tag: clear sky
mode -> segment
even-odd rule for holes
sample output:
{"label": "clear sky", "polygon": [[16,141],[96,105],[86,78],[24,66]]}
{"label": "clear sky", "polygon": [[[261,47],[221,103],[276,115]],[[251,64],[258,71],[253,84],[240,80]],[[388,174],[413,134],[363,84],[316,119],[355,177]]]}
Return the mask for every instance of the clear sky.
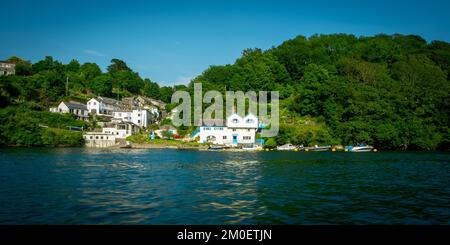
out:
{"label": "clear sky", "polygon": [[385,0],[333,1],[232,1],[211,0],[207,1],[129,1],[125,0],[95,1],[78,0],[74,1],[30,1],[0,0],[2,23],[0,30],[0,59],[5,59],[13,55],[35,62],[48,54],[67,64],[73,57],[81,62],[95,62],[105,69],[112,58],[122,59],[143,77],[151,79],[163,85],[186,83],[210,66],[232,63],[239,57],[243,49],[256,47],[264,49],[279,45],[283,41],[299,35],[309,36],[316,33],[350,33],[358,36],[385,33],[417,34],[429,41],[436,40],[450,41],[450,1],[429,0],[425,1],[412,0],[406,1]]}

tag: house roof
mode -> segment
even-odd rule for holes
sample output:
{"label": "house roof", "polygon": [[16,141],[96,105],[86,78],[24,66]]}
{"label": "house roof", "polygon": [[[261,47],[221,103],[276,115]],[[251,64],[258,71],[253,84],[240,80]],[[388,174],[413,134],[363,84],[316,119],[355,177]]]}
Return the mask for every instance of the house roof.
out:
{"label": "house roof", "polygon": [[97,99],[97,100],[102,102],[106,104],[114,104],[118,105],[122,104],[122,102],[114,99],[105,97],[100,97],[100,95]]}
{"label": "house roof", "polygon": [[61,102],[63,103],[70,109],[78,109],[87,110],[87,106],[85,104],[77,103],[79,102],[70,101],[68,102],[66,101]]}
{"label": "house roof", "polygon": [[203,119],[203,126],[225,126],[225,121],[222,119]]}

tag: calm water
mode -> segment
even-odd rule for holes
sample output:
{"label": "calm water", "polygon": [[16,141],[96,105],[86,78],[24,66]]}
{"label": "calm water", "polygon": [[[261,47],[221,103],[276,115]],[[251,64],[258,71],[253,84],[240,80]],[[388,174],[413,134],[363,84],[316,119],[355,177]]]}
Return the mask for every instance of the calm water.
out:
{"label": "calm water", "polygon": [[406,153],[390,152],[368,153],[320,153],[280,152],[234,153],[164,150],[55,149],[38,149],[9,148],[0,150],[0,224],[224,224],[418,224],[450,224],[450,153]]}

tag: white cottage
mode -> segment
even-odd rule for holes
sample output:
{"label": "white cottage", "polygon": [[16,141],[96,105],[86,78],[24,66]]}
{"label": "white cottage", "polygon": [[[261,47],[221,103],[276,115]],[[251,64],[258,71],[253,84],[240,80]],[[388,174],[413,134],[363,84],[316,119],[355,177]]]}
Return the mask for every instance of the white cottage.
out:
{"label": "white cottage", "polygon": [[245,117],[241,117],[237,114],[233,114],[227,118],[225,126],[219,121],[215,120],[205,121],[203,126],[200,127],[198,136],[200,137],[199,143],[208,143],[233,146],[255,144],[255,139],[256,133],[258,129],[258,119],[254,114],[249,114]]}
{"label": "white cottage", "polygon": [[54,107],[50,108],[50,112],[61,113],[69,113],[74,114],[77,118],[79,120],[88,120],[89,118],[88,111],[86,105],[76,102],[71,101],[67,102],[68,101],[63,101],[57,106],[59,107]]}
{"label": "white cottage", "polygon": [[126,111],[120,111],[114,112],[114,119],[120,122],[131,122],[137,125],[142,128],[142,127],[146,127],[148,126],[149,114],[147,110],[143,109],[134,109],[136,110]]}
{"label": "white cottage", "polygon": [[113,112],[121,110],[124,106],[123,103],[117,100],[109,98],[98,96],[100,97],[90,99],[87,103],[87,108],[89,112],[89,113],[94,114],[108,116],[113,116]]}

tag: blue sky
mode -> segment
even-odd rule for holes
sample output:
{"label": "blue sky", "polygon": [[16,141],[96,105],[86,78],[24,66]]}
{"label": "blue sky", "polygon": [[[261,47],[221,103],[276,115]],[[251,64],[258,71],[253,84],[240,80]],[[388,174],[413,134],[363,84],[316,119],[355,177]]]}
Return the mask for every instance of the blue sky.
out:
{"label": "blue sky", "polygon": [[151,79],[163,85],[171,85],[187,82],[210,66],[232,63],[239,57],[243,49],[256,47],[264,49],[279,45],[283,41],[299,35],[309,36],[316,33],[350,33],[358,36],[385,33],[417,34],[429,41],[436,40],[450,41],[450,1],[397,1],[393,0],[369,1],[239,1],[235,0],[223,1],[94,1],[79,0],[75,1],[28,1],[0,0],[2,23],[0,31],[0,59],[5,59],[13,55],[35,62],[48,54],[67,64],[73,57],[81,62],[95,62],[105,69],[112,58],[122,59],[143,77]]}

